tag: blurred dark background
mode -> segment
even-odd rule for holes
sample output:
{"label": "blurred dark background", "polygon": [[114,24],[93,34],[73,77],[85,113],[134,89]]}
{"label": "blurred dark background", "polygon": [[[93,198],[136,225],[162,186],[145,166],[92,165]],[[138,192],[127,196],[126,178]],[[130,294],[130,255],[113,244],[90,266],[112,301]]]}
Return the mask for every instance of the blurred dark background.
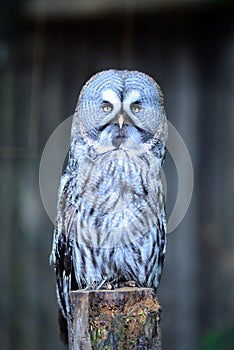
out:
{"label": "blurred dark background", "polygon": [[[168,118],[183,137],[192,158],[195,180],[193,198],[186,216],[176,230],[168,236],[168,249],[165,267],[159,291],[160,302],[162,306],[163,350],[233,349],[234,307],[234,72],[234,1],[190,0],[149,0],[145,1],[103,0],[60,0],[22,1],[2,0],[0,4],[0,182],[1,189],[0,298],[0,348],[6,350],[64,349],[58,337],[54,272],[48,264],[53,226],[44,209],[40,196],[38,176],[41,154],[50,135],[59,124],[73,113],[78,93],[83,84],[93,73],[107,68],[136,69],[150,74],[163,87]],[[165,169],[168,188],[168,217],[175,201],[178,182],[174,164],[168,154]]]}

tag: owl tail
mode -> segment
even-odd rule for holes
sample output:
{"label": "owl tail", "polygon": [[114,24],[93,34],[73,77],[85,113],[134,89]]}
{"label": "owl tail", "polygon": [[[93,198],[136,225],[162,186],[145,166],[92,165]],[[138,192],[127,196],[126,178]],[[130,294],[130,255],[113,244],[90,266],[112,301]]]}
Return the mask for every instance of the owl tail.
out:
{"label": "owl tail", "polygon": [[60,338],[62,342],[66,345],[68,345],[68,332],[67,321],[64,317],[61,310],[59,308],[58,312],[58,316],[59,332]]}

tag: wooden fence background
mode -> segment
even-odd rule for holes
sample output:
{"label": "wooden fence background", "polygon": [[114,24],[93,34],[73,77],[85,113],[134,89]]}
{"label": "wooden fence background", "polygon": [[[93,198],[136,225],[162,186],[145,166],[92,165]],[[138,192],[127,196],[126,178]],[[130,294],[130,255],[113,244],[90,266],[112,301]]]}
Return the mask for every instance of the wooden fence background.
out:
{"label": "wooden fence background", "polygon": [[[233,3],[229,1],[147,1],[142,8],[139,1],[122,2],[93,2],[93,7],[83,9],[81,1],[19,1],[12,2],[8,0],[1,3],[0,7],[0,156],[1,216],[0,271],[0,341],[2,350],[15,350],[64,349],[58,338],[54,274],[48,264],[52,233],[52,225],[43,207],[40,196],[38,178],[40,158],[46,141],[57,126],[73,112],[79,90],[88,77],[97,71],[111,67],[137,69],[151,74],[163,88],[168,118],[178,130],[186,143],[192,159],[195,176],[194,194],[188,213],[178,228],[169,235],[166,263],[158,295],[163,309],[163,348],[171,350],[195,350],[207,330],[228,330],[234,323],[234,147],[234,50]],[[173,206],[177,191],[177,176],[174,164],[168,155],[165,168],[168,188],[168,217]],[[84,2],[92,5],[92,1]]]}

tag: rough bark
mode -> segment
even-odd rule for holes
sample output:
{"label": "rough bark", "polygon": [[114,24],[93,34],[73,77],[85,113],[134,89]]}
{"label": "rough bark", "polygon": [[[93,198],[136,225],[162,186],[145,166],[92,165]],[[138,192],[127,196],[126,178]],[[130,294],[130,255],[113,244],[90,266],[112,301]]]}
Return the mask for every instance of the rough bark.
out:
{"label": "rough bark", "polygon": [[121,288],[116,290],[109,290],[87,291],[80,290],[71,292],[70,296],[72,305],[71,318],[68,322],[69,344],[69,350],[97,350],[101,349],[110,350],[134,349],[139,350],[161,350],[160,307],[157,299],[152,289],[144,288]]}

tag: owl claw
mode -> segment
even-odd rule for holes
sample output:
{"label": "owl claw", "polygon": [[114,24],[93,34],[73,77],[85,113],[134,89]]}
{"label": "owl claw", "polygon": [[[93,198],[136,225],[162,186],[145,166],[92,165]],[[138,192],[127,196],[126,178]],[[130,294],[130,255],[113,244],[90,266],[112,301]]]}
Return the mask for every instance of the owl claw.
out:
{"label": "owl claw", "polygon": [[107,280],[105,279],[95,288],[98,290],[102,288],[105,284]]}
{"label": "owl claw", "polygon": [[133,288],[138,286],[137,282],[133,281],[127,281],[126,283],[125,281],[125,286],[128,287],[132,287]]}
{"label": "owl claw", "polygon": [[119,287],[129,287],[134,288],[139,287],[137,283],[138,282],[136,282],[132,280],[128,281],[126,281],[119,284]]}
{"label": "owl claw", "polygon": [[84,289],[84,290],[88,291],[100,289],[105,282],[105,280],[103,281],[97,286],[97,285],[96,281],[94,281],[86,286]]}

